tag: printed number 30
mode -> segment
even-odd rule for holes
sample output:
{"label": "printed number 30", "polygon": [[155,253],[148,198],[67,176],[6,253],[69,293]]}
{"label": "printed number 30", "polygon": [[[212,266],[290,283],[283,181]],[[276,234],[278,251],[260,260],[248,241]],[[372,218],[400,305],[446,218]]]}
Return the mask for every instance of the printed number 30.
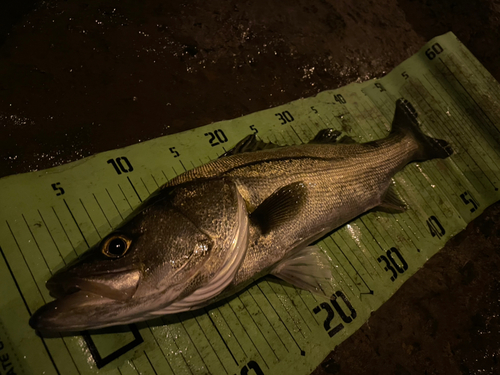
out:
{"label": "printed number 30", "polygon": [[[391,281],[395,281],[398,276],[398,273],[402,274],[409,268],[407,263],[399,251],[394,247],[390,248],[392,249],[387,250],[386,255],[388,256],[382,255],[377,259],[379,263],[385,262],[384,270],[392,273]],[[397,263],[393,257],[393,253],[398,258],[402,265],[401,266]]]}
{"label": "printed number 30", "polygon": [[292,122],[294,121],[294,117],[292,115],[289,111],[285,111],[283,112],[274,114],[276,115],[281,122],[281,125]]}

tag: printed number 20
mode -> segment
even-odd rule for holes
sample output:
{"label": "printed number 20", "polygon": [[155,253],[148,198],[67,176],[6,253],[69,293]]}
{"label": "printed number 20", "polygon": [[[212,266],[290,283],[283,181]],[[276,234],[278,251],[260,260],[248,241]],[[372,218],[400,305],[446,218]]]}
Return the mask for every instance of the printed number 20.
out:
{"label": "printed number 20", "polygon": [[[324,302],[314,308],[313,311],[317,315],[321,310],[325,310],[327,312],[327,316],[324,322],[324,328],[326,332],[327,330],[329,336],[332,337],[344,328],[344,324],[340,323],[331,329],[331,323],[335,315],[334,311],[331,306],[336,310],[343,322],[349,324],[357,317],[357,313],[343,292],[339,291],[333,294],[330,300],[331,305],[326,302]],[[347,315],[337,301],[339,296],[350,311],[350,315]]]}
{"label": "printed number 20", "polygon": [[212,147],[214,147],[222,143],[224,143],[228,141],[228,139],[224,132],[220,129],[218,129],[213,132],[209,132],[204,134],[206,136],[210,137],[209,142],[210,143]]}

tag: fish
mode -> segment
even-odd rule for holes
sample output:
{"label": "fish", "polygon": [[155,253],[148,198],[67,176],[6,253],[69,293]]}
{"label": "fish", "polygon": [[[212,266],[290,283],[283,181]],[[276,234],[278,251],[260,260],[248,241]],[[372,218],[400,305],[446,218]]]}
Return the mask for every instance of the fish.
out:
{"label": "fish", "polygon": [[409,101],[401,98],[397,100],[391,131],[387,137],[363,143],[357,143],[333,129],[324,129],[308,144],[281,146],[260,141],[253,134],[246,137],[220,158],[179,175],[158,189],[113,231],[80,257],[51,276],[45,284],[54,300],[39,308],[31,317],[29,323],[34,329],[44,332],[75,332],[143,321],[171,314],[199,309],[232,296],[266,275],[273,275],[299,288],[327,296],[328,284],[332,279],[330,262],[313,242],[370,210],[382,210],[394,213],[402,212],[407,208],[392,187],[394,175],[411,162],[446,158],[453,154],[453,149],[447,141],[426,136],[420,129],[417,112]]}

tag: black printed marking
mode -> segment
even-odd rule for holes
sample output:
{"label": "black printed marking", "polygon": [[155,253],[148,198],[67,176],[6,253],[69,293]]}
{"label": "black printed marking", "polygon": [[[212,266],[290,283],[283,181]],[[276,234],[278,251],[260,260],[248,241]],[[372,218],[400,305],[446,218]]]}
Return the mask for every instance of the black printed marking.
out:
{"label": "black printed marking", "polygon": [[81,332],[84,339],[95,362],[97,367],[100,369],[117,358],[141,344],[144,340],[136,326],[132,324],[133,325],[129,325],[130,331],[134,335],[134,340],[120,348],[103,358],[101,356],[93,340],[88,331]]}
{"label": "black printed marking", "polygon": [[[18,283],[15,277],[8,261],[4,253],[2,248],[0,246],[0,251],[11,276],[11,277],[14,282],[19,293],[28,312],[30,316],[32,315],[31,311],[24,296]],[[45,349],[54,368],[58,375],[61,375],[56,365],[51,353],[48,348],[44,340],[41,336],[40,339]],[[20,248],[18,243],[7,221],[6,221],[10,231],[14,239],[19,250]],[[24,259],[24,254],[21,253]],[[32,277],[34,276],[31,274]],[[30,268],[30,274],[31,270]],[[26,259],[25,262],[26,264]],[[29,265],[28,268],[29,270]]]}
{"label": "black printed marking", "polygon": [[248,333],[245,327],[240,320],[238,316],[235,312],[230,303],[228,303],[229,308],[230,308],[237,320],[240,326],[246,334],[252,344],[259,354],[260,356],[267,368],[269,368],[269,367],[266,362],[259,349],[255,344],[251,337]]}
{"label": "black printed marking", "polygon": [[[286,346],[281,338],[281,337],[276,331],[274,327],[269,320],[267,316],[267,314],[263,314],[269,325],[273,330],[281,342],[284,348],[289,352],[288,348]],[[256,305],[258,305],[261,310],[262,311],[263,311],[262,307],[258,303],[251,292],[251,291],[252,290],[248,289],[249,294],[252,298],[254,301]]]}
{"label": "black printed marking", "polygon": [[[358,286],[358,290],[360,291],[360,294],[373,294],[373,290],[371,290],[371,289],[363,278],[358,271],[353,265],[349,258],[346,256],[344,252],[341,248],[335,241],[333,238],[333,235],[328,236],[330,237],[340,251],[344,257],[348,262],[352,268],[365,285],[368,290],[368,292],[366,292],[362,293]],[[356,285],[357,286],[358,285],[354,283],[354,285]]]}
{"label": "black printed marking", "polygon": [[87,248],[89,248],[90,247],[87,240],[84,235],[73,214],[66,200],[64,198],[63,200],[72,218],[80,233],[83,239],[86,244]]}
{"label": "black printed marking", "polygon": [[276,310],[273,305],[269,300],[267,296],[262,290],[258,284],[256,284],[256,285],[266,299],[269,304],[274,311],[276,315],[296,345],[298,349],[302,352],[304,351],[302,349],[291,333],[285,323],[280,316]]}
{"label": "black printed marking", "polygon": [[157,181],[156,180],[156,179],[152,173],[151,176],[153,179],[153,180],[159,189],[159,185]]}
{"label": "black printed marking", "polygon": [[[123,220],[123,217],[116,204],[112,197],[107,188],[105,189],[116,210],[122,220]],[[121,191],[121,188],[120,189]],[[123,191],[122,192],[123,194]]]}
{"label": "black printed marking", "polygon": [[[239,296],[238,297],[238,298],[244,307],[246,312],[247,312],[249,317],[251,317],[251,318],[261,335],[264,339],[273,352],[273,353],[278,361],[279,362],[280,360],[276,353],[274,349],[265,336],[257,323],[254,319],[252,315],[248,310],[246,306],[243,302]],[[261,307],[257,305],[259,309],[259,310],[263,311],[259,308]]]}
{"label": "black printed marking", "polygon": [[142,177],[140,177],[140,179],[144,186],[149,196],[151,193],[144,181]]}
{"label": "black printed marking", "polygon": [[155,369],[155,368],[152,363],[149,357],[146,352],[147,351],[143,351],[143,352],[151,367],[155,374],[156,375],[158,375]]}
{"label": "black printed marking", "polygon": [[162,345],[161,347],[156,338],[156,337],[148,323],[148,327],[154,340],[155,340],[156,345],[160,350],[162,352],[163,356],[169,367],[172,373],[175,374],[175,372],[172,367],[169,361],[168,362],[168,358],[163,350],[163,349]]}
{"label": "black printed marking", "polygon": [[80,202],[83,208],[91,223],[94,228],[94,229],[96,233],[99,237],[100,238],[102,238],[99,232],[98,231],[96,226],[90,215],[83,202],[82,199],[79,199]]}
{"label": "black printed marking", "polygon": [[179,161],[185,171],[187,171],[186,167],[184,165],[180,159]]}
{"label": "black printed marking", "polygon": [[48,227],[45,220],[42,215],[39,209],[36,211],[38,211],[40,218],[41,218],[48,233],[61,258],[65,264],[66,264],[65,260],[63,258],[59,248],[56,242],[53,237],[51,232]]}
{"label": "black printed marking", "polygon": [[93,192],[93,196],[103,215],[108,223],[108,224],[112,229],[112,226],[105,213],[102,207],[96,197],[94,193]]}
{"label": "black printed marking", "polygon": [[[202,332],[214,353],[219,361],[221,365],[224,369],[227,374],[228,372],[218,354],[217,351],[213,348],[212,344],[207,336],[205,332],[202,328],[198,321],[198,320],[195,315],[191,312],[191,315],[192,317],[196,322],[201,332]],[[200,355],[201,357],[201,354]]]}
{"label": "black printed marking", "polygon": [[135,187],[128,176],[127,177],[127,178],[134,191],[138,198],[141,203],[142,201],[142,200]]}
{"label": "black printed marking", "polygon": [[230,349],[227,343],[224,339],[218,328],[214,322],[212,318],[206,308],[204,308],[205,311],[213,326],[217,332],[220,338],[223,342],[234,361],[237,367],[239,364],[234,355]]}
{"label": "black printed marking", "polygon": [[[2,248],[0,246],[0,251],[11,276],[21,297],[26,308],[30,316],[32,315],[31,311],[24,296],[16,279],[4,253]],[[17,245],[17,241],[14,236],[13,236],[15,240]]]}
{"label": "black printed marking", "polygon": [[37,248],[45,263],[47,268],[52,275],[52,273],[51,269],[49,266],[41,250],[37,240],[36,239],[23,213],[22,216],[30,234],[34,241]]}
{"label": "black printed marking", "polygon": [[54,207],[52,207],[53,212],[57,219],[66,236],[67,239],[73,250],[73,251],[78,258],[78,254],[76,251],[75,247],[74,247],[72,242],[69,237],[69,236],[66,231],[59,217],[56,212]]}
{"label": "black printed marking", "polygon": [[183,328],[184,331],[188,337],[191,343],[194,347],[207,371],[208,371],[209,368],[206,363],[203,357],[199,351],[197,346],[192,339],[191,336],[185,327],[184,324],[179,317],[179,314],[176,314],[177,319],[180,324]]}

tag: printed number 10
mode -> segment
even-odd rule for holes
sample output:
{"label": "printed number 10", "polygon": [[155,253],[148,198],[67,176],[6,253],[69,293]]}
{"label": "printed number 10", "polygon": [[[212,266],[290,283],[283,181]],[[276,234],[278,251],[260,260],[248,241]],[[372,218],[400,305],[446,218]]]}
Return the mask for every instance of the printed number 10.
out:
{"label": "printed number 10", "polygon": [[112,165],[118,175],[122,174],[122,172],[125,173],[131,172],[134,170],[130,162],[127,157],[119,157],[115,159],[108,159],[107,163]]}

